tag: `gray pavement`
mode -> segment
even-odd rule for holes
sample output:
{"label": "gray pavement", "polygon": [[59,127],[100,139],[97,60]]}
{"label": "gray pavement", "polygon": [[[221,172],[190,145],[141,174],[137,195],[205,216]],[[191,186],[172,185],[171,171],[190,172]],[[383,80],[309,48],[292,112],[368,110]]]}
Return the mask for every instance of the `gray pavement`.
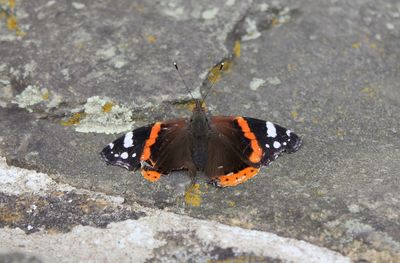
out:
{"label": "gray pavement", "polygon": [[[11,11],[8,1],[1,1],[0,41],[0,156],[7,160],[0,171],[3,184],[14,185],[13,177],[20,166],[28,179],[36,171],[43,173],[34,183],[40,185],[48,181],[55,187],[26,192],[5,187],[0,189],[0,236],[10,235],[2,255],[25,258],[22,253],[51,261],[45,250],[21,249],[17,243],[24,239],[46,243],[63,236],[72,243],[79,239],[91,241],[91,232],[101,236],[105,229],[143,227],[143,220],[159,212],[171,219],[165,221],[166,234],[149,245],[143,260],[157,259],[161,261],[171,259],[171,253],[159,254],[160,242],[167,242],[170,249],[211,242],[188,226],[181,231],[188,243],[174,241],[173,226],[191,218],[199,225],[209,226],[213,224],[254,234],[256,244],[265,234],[304,241],[322,250],[324,255],[344,256],[336,261],[396,262],[400,260],[400,134],[400,3],[394,0],[318,1],[145,1],[88,1],[79,2],[61,1],[18,1]],[[207,185],[205,177],[200,174],[196,185],[190,187],[190,178],[186,172],[175,172],[154,184],[145,181],[138,172],[134,174],[118,167],[108,167],[99,158],[99,151],[123,132],[156,121],[190,115],[189,96],[172,66],[174,60],[178,62],[186,81],[196,94],[205,90],[209,70],[221,60],[227,64],[206,103],[213,115],[242,115],[276,122],[295,131],[303,137],[303,146],[297,153],[280,157],[251,180],[234,188],[220,189]],[[300,261],[283,255],[226,244],[222,249],[211,245],[193,254],[202,256],[197,261],[233,259],[275,261]],[[122,199],[121,207],[107,204],[119,201],[100,201],[111,196]],[[155,233],[165,231],[158,225],[145,225]],[[40,212],[26,213],[34,204]],[[109,261],[124,259],[116,254]]]}

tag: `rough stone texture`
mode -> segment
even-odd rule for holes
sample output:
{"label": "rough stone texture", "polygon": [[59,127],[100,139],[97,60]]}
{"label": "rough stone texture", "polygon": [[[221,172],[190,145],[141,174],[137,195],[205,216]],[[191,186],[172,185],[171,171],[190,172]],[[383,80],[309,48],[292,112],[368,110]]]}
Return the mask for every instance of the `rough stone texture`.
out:
{"label": "rough stone texture", "polygon": [[[124,196],[128,204],[138,203],[153,208],[160,208],[182,214],[242,227],[272,232],[284,236],[303,240],[335,250],[356,260],[377,261],[394,261],[400,258],[400,186],[399,182],[400,158],[400,4],[394,0],[318,1],[281,1],[277,4],[270,1],[228,1],[112,1],[85,1],[84,5],[67,1],[17,1],[15,11],[19,28],[25,35],[6,26],[5,17],[0,22],[0,153],[10,164],[47,173],[59,182],[108,194]],[[101,148],[117,136],[77,132],[73,124],[86,117],[83,111],[86,100],[95,96],[110,98],[112,104],[119,104],[132,111],[133,127],[168,118],[190,115],[186,102],[189,97],[172,66],[172,60],[177,60],[187,83],[197,91],[207,85],[206,76],[208,70],[219,61],[226,60],[229,65],[206,102],[213,114],[250,116],[279,123],[294,130],[304,138],[304,145],[298,153],[280,158],[269,167],[263,169],[257,177],[235,188],[219,189],[207,185],[200,175],[198,186],[187,189],[190,180],[184,172],[174,173],[154,185],[118,167],[106,167],[97,157]],[[35,92],[26,93],[32,97],[16,97],[30,86]],[[18,108],[21,99],[39,103]],[[1,1],[2,8],[8,7]]]}
{"label": "rough stone texture", "polygon": [[125,204],[122,197],[110,196],[78,188],[68,188],[63,184],[57,183],[45,174],[25,169],[9,166],[0,158],[0,188],[5,194],[1,196],[0,209],[0,262],[172,262],[196,262],[232,260],[238,260],[246,262],[260,261],[269,262],[303,262],[305,258],[310,262],[350,262],[349,258],[343,256],[336,252],[302,241],[278,236],[274,234],[220,224],[212,221],[196,219],[134,204]]}

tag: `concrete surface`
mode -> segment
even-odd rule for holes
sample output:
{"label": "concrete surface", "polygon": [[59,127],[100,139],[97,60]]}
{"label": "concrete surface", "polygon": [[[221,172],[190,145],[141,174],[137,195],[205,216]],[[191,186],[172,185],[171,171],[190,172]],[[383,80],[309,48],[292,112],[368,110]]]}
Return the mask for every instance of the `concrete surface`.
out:
{"label": "concrete surface", "polygon": [[[118,228],[133,228],[149,215],[145,210],[162,211],[174,218],[166,228],[186,218],[207,226],[216,222],[240,230],[301,240],[320,247],[328,255],[333,250],[354,261],[395,262],[400,260],[400,186],[399,181],[400,159],[400,4],[396,0],[317,1],[164,1],[81,1],[1,1],[0,16],[0,156],[5,157],[10,169],[17,167],[41,172],[35,184],[46,185],[49,179],[66,188],[56,191],[45,187],[42,193],[7,192],[1,189],[0,234],[5,237],[11,233],[11,245],[29,239],[26,250],[10,245],[3,256],[49,260],[31,245],[34,240],[49,244],[62,233],[69,240],[91,240],[88,232],[103,233],[105,227],[117,236]],[[301,151],[280,158],[253,179],[235,188],[218,189],[205,184],[206,179],[200,176],[197,184],[189,188],[190,180],[184,172],[174,173],[155,184],[150,184],[139,176],[117,167],[107,167],[99,160],[98,152],[122,131],[160,120],[189,115],[188,95],[172,65],[176,59],[187,82],[197,95],[208,85],[207,72],[221,60],[228,66],[217,78],[217,83],[206,104],[214,115],[240,115],[269,120],[294,130],[304,138]],[[218,252],[232,258],[244,256],[243,260],[290,261],[290,252],[283,256],[243,249],[238,253],[228,245]],[[188,243],[174,241],[174,235],[167,234],[155,241],[168,240],[170,250],[197,243],[197,234],[184,236]],[[125,201],[120,208],[109,208],[106,201],[88,198],[94,192],[107,196],[117,196]],[[206,249],[199,252],[199,260],[224,260]],[[159,255],[153,248],[147,258],[171,259],[172,254]],[[2,170],[2,180],[18,186],[11,174]],[[37,206],[38,212],[28,213],[33,205]],[[74,189],[90,192],[78,195]]]}
{"label": "concrete surface", "polygon": [[106,195],[57,183],[44,173],[8,166],[3,157],[0,161],[0,181],[2,210],[1,217],[2,229],[0,236],[0,261],[11,262],[25,262],[22,260],[37,260],[37,262],[146,262],[168,262],[172,261],[185,262],[197,262],[231,260],[256,261],[279,262],[283,261],[302,262],[306,257],[309,262],[350,262],[350,260],[336,252],[294,239],[281,237],[271,233],[234,227],[207,220],[200,220],[155,209],[143,207],[136,204],[124,205],[124,198]]}

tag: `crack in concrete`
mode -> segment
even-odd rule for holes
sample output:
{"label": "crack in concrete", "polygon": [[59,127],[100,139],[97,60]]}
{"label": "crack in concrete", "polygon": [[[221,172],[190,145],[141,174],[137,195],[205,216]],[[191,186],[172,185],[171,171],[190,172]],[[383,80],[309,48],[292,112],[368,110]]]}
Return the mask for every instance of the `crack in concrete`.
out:
{"label": "crack in concrete", "polygon": [[[292,17],[296,17],[301,13],[297,8],[291,9],[288,7],[282,7],[277,3],[271,7],[268,6],[264,7],[256,7],[253,2],[238,20],[227,34],[224,44],[229,53],[212,66],[206,75],[201,85],[201,94],[204,94],[213,82],[217,82],[223,74],[231,69],[236,58],[240,57],[241,42],[248,41],[260,37],[262,32],[270,29],[274,26],[278,26],[287,22]],[[221,63],[225,64],[223,70],[219,70]],[[257,36],[249,36],[249,34],[254,34]]]}

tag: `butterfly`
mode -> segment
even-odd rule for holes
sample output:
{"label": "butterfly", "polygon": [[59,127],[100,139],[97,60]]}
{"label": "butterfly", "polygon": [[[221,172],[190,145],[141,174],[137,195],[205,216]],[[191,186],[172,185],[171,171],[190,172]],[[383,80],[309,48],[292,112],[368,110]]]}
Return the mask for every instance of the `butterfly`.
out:
{"label": "butterfly", "polygon": [[195,105],[190,118],[185,118],[156,122],[146,126],[138,128],[125,134],[106,146],[101,153],[102,159],[108,164],[120,166],[130,170],[140,169],[143,177],[151,182],[156,182],[161,176],[177,170],[187,170],[191,178],[195,178],[198,171],[203,171],[213,185],[220,187],[235,186],[244,182],[255,176],[260,170],[261,166],[266,166],[283,153],[294,153],[301,147],[302,139],[292,131],[281,126],[268,121],[253,118],[238,116],[213,116],[208,114],[203,103],[204,99],[194,99]]}

